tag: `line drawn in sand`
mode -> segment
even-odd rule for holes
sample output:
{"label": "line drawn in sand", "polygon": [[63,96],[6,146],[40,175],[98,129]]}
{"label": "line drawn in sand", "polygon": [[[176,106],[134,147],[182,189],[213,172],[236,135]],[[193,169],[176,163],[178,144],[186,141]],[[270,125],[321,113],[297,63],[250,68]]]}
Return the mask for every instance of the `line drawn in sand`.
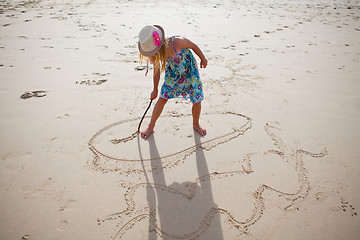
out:
{"label": "line drawn in sand", "polygon": [[[130,132],[129,137],[121,138],[121,139],[110,137],[114,135],[111,132],[125,124],[137,123],[141,118],[134,118],[117,122],[100,129],[89,141],[89,147],[94,155],[93,160],[88,164],[93,168],[104,173],[109,172],[116,172],[127,175],[132,174],[139,174],[145,172],[143,171],[150,172],[157,170],[151,167],[151,161],[161,160],[163,164],[163,168],[168,169],[172,168],[184,162],[187,157],[195,152],[198,146],[189,144],[190,145],[183,144],[181,148],[175,150],[175,152],[171,152],[162,156],[157,159],[148,158],[146,159],[140,159],[139,156],[132,158],[121,156],[116,156],[113,152],[120,152],[118,143],[133,145],[135,144],[130,142],[135,139]],[[243,125],[236,127],[229,127],[229,131],[205,141],[201,144],[202,148],[208,151],[217,146],[225,143],[243,134],[252,127],[252,122],[250,118],[242,114],[231,112],[226,112],[224,113],[203,113],[203,115],[212,116],[212,117],[217,116],[235,119],[235,121],[243,123]],[[179,118],[191,117],[191,113],[184,115],[162,115],[162,119],[172,117],[181,117]],[[142,163],[146,166],[144,168],[140,167]]]}
{"label": "line drawn in sand", "polygon": [[[323,157],[328,154],[325,147],[320,153],[312,153],[301,148],[286,145],[280,137],[276,134],[276,130],[280,130],[273,124],[267,124],[264,127],[266,133],[271,139],[276,148],[262,152],[248,153],[243,158],[238,160],[237,170],[219,172],[215,171],[204,175],[201,175],[192,182],[188,184],[187,191],[181,191],[176,188],[164,185],[149,182],[134,184],[126,187],[129,188],[124,195],[126,206],[124,210],[109,215],[101,219],[97,220],[99,224],[109,221],[119,221],[116,226],[120,227],[113,239],[120,239],[138,224],[145,220],[149,220],[149,233],[153,233],[165,239],[198,239],[209,230],[209,228],[216,218],[223,216],[228,224],[237,229],[240,235],[249,234],[249,228],[257,222],[264,215],[265,203],[264,192],[273,192],[280,198],[286,201],[284,208],[285,211],[293,210],[298,202],[308,197],[311,188],[310,183],[307,177],[307,171],[304,165],[303,157],[306,156],[317,158]],[[148,189],[173,195],[180,199],[191,201],[195,199],[198,192],[199,184],[209,183],[238,175],[251,174],[256,170],[252,168],[252,160],[256,155],[260,155],[264,158],[276,156],[283,160],[287,163],[291,163],[297,175],[297,180],[299,184],[296,191],[284,191],[272,186],[265,184],[259,184],[252,194],[253,211],[245,220],[241,220],[235,217],[236,213],[234,213],[225,208],[219,207],[215,205],[207,210],[206,213],[198,223],[194,224],[194,228],[190,231],[182,233],[175,233],[168,230],[159,225],[153,208],[149,206],[139,206],[139,202],[133,197],[140,192]],[[194,146],[196,152],[204,150],[208,150],[208,145],[200,143]],[[180,154],[176,154],[177,158],[185,158],[189,152],[184,151]],[[251,128],[251,122],[249,118],[250,124],[245,129],[247,130]],[[142,173],[151,172],[145,170],[144,164]],[[232,136],[234,138],[240,135]]]}

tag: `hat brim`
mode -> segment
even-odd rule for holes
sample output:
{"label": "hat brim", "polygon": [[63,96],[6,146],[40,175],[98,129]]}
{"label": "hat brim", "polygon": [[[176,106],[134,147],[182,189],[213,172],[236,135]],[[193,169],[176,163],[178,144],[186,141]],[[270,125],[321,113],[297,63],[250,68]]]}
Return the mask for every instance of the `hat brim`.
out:
{"label": "hat brim", "polygon": [[158,30],[159,28],[162,34],[162,38],[161,41],[160,46],[158,46],[154,49],[152,51],[148,51],[148,52],[143,50],[141,46],[140,42],[138,42],[138,48],[141,54],[148,57],[154,56],[159,50],[163,44],[164,43],[165,35],[164,31],[162,27],[158,25],[153,25],[153,26],[158,28]]}

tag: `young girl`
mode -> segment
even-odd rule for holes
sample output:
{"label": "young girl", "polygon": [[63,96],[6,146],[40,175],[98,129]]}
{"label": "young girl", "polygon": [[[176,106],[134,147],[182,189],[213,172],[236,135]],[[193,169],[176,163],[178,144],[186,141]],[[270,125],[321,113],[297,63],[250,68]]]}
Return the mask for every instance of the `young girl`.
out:
{"label": "young girl", "polygon": [[154,67],[153,81],[154,87],[150,97],[151,100],[156,99],[158,95],[158,89],[161,71],[165,71],[164,83],[161,88],[160,97],[155,105],[149,125],[145,130],[141,132],[141,137],[146,138],[151,134],[167,100],[176,97],[189,98],[193,104],[192,108],[193,124],[193,128],[203,136],[206,134],[206,130],[200,126],[199,121],[201,109],[201,102],[204,97],[201,83],[196,61],[192,53],[189,49],[191,49],[201,58],[200,67],[204,69],[207,65],[207,60],[198,46],[189,40],[185,38],[174,36],[170,38],[165,38],[165,34],[163,28],[157,25],[145,26],[140,32],[138,45],[141,60],[149,61]]}

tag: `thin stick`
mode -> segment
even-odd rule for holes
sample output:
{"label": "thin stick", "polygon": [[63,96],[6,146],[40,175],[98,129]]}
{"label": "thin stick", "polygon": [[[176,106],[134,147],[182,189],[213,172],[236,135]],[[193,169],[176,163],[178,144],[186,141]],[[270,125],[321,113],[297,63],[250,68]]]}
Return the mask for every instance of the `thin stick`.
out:
{"label": "thin stick", "polygon": [[138,127],[137,131],[135,132],[131,135],[127,137],[119,139],[114,139],[110,141],[114,144],[118,144],[122,142],[124,143],[128,141],[132,140],[140,133],[140,129],[143,119],[144,119],[147,112],[151,106],[153,100],[151,100],[148,107],[147,108],[145,112],[142,117]]}
{"label": "thin stick", "polygon": [[144,118],[146,114],[151,106],[153,100],[151,100],[147,108],[142,117],[138,127],[137,133],[141,132],[140,131],[140,128]]}

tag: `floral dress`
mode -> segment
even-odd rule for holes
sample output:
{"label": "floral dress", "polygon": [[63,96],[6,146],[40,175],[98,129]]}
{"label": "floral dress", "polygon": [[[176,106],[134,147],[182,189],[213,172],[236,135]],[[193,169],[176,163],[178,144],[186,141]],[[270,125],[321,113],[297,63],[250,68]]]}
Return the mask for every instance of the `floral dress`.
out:
{"label": "floral dress", "polygon": [[192,53],[189,49],[181,49],[178,53],[173,45],[173,41],[174,35],[171,39],[171,43],[174,50],[175,54],[166,60],[164,85],[162,85],[161,90],[160,97],[167,99],[176,98],[174,97],[190,98],[192,103],[197,103],[201,102],[204,98],[201,82],[196,60]]}

